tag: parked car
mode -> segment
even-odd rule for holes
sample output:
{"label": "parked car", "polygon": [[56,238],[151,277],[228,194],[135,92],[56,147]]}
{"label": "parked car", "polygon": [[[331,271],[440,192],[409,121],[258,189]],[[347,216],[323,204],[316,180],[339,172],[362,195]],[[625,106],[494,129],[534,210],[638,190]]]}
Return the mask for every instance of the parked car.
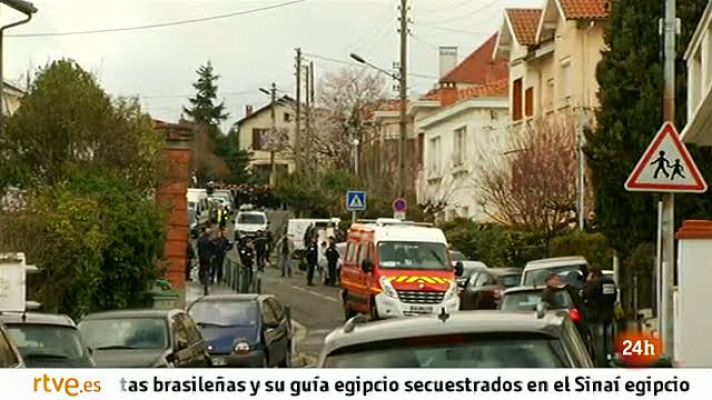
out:
{"label": "parked car", "polygon": [[[515,287],[506,290],[502,296],[500,310],[511,312],[530,312],[535,313],[541,301],[544,288],[542,287],[537,288],[531,287]],[[587,328],[582,314],[583,310],[579,309],[580,305],[577,306],[569,291],[563,289],[556,291],[557,304],[554,309],[566,311],[571,319],[577,327],[584,338],[588,337]]]}
{"label": "parked car", "polygon": [[265,212],[259,211],[241,211],[237,213],[235,220],[235,239],[237,240],[242,237],[256,237],[260,231],[269,231],[269,220]]}
{"label": "parked car", "polygon": [[541,287],[545,286],[546,277],[553,273],[559,274],[564,282],[580,290],[583,289],[590,268],[586,258],[579,256],[573,256],[569,257],[563,257],[543,259],[531,261],[527,263],[524,269],[520,283],[520,286],[537,287]]}
{"label": "parked car", "polygon": [[318,367],[333,368],[593,368],[593,363],[579,334],[566,313],[550,312],[543,315],[489,311],[475,311],[372,322],[363,324],[359,321],[361,317],[355,317],[327,336],[318,363]]}
{"label": "parked car", "polygon": [[497,309],[504,290],[518,285],[521,277],[522,270],[515,268],[492,268],[478,271],[469,277],[464,287],[460,292],[461,304],[461,310]]}
{"label": "parked car", "polygon": [[454,265],[459,261],[463,262],[468,261],[466,256],[461,252],[457,250],[451,249],[450,248],[449,253],[450,257],[453,264]]}
{"label": "parked car", "polygon": [[188,368],[207,367],[211,365],[206,343],[199,329],[193,320],[185,311],[148,309],[149,310],[131,310],[113,311],[90,314],[80,322],[78,326],[84,338],[93,350],[96,363],[100,368],[161,368],[165,367]]}
{"label": "parked car", "polygon": [[211,295],[200,298],[189,307],[188,311],[197,323],[207,341],[213,367],[290,367],[292,355],[292,326],[289,309],[283,306],[274,296],[257,294],[231,294],[227,295]]}
{"label": "parked car", "polygon": [[5,368],[25,368],[24,361],[19,351],[11,339],[10,336],[2,322],[0,322],[0,369]]}
{"label": "parked car", "polygon": [[470,278],[472,276],[476,273],[488,269],[487,265],[482,262],[476,261],[461,261],[463,269],[461,275],[457,276],[456,281],[459,289],[462,290],[464,289],[467,282]]}
{"label": "parked car", "polygon": [[96,366],[91,356],[91,350],[85,343],[73,320],[67,315],[35,313],[0,313],[0,319],[5,325],[12,341],[19,350],[28,368],[92,368]]}

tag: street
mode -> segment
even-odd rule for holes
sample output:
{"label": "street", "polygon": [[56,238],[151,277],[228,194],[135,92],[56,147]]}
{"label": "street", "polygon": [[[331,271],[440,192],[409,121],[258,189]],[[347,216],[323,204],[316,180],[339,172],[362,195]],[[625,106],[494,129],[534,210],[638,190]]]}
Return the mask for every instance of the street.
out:
{"label": "street", "polygon": [[[304,272],[294,269],[292,278],[281,278],[279,269],[272,267],[267,267],[262,277],[262,292],[276,296],[279,301],[290,308],[295,326],[295,345],[296,349],[295,360],[297,366],[312,366],[318,357],[324,338],[334,329],[344,322],[341,304],[338,298],[339,289],[335,287],[328,287],[322,284],[318,284],[312,287],[307,286]],[[190,304],[202,295],[202,288],[193,280],[188,287],[186,297],[186,304]],[[222,294],[233,293],[230,289],[221,284],[211,287],[211,294]]]}

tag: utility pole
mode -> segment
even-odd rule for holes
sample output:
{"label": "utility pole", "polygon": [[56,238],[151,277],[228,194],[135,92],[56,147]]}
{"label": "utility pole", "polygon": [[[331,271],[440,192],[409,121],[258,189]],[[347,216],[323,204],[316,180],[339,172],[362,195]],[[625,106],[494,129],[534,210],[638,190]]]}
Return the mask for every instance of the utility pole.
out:
{"label": "utility pole", "polygon": [[406,155],[407,131],[406,109],[407,95],[407,62],[408,26],[408,0],[400,0],[400,27],[399,31],[400,35],[400,51],[399,76],[400,118],[399,123],[400,135],[398,157],[399,166],[398,191],[398,197],[402,198],[405,196],[407,184],[406,181],[406,165],[405,161]]}
{"label": "utility pole", "polygon": [[275,156],[277,141],[276,116],[276,112],[275,108],[276,104],[276,84],[273,82],[271,85],[270,96],[271,94],[271,105],[270,110],[271,124],[270,147],[270,165],[271,169],[270,176],[270,185],[273,189],[276,185],[276,169]]}
{"label": "utility pole", "polygon": [[296,170],[300,173],[302,166],[301,137],[301,91],[302,59],[302,55],[301,48],[296,48],[296,105],[295,128],[295,151],[294,153]]}
{"label": "utility pole", "polygon": [[[674,322],[674,306],[673,302],[674,288],[675,246],[674,238],[675,198],[673,193],[664,193],[662,197],[662,273],[662,329],[661,336],[664,350],[669,356],[673,356],[674,336],[673,328]],[[676,55],[675,44],[677,31],[676,0],[665,0],[665,11],[663,23],[664,43],[664,80],[663,113],[664,120],[674,123],[675,115],[675,59]]]}
{"label": "utility pole", "polygon": [[306,86],[305,95],[305,132],[304,155],[304,166],[307,173],[307,176],[311,177],[311,162],[309,161],[311,156],[311,145],[310,122],[310,98],[309,94],[310,80],[310,73],[311,65],[307,64],[305,67],[305,88]]}
{"label": "utility pole", "polygon": [[[310,96],[310,114],[315,108],[315,92],[314,88],[315,82],[315,69],[314,62],[310,60],[310,67],[309,71],[310,75],[309,79],[308,96]],[[311,114],[310,119],[309,132],[310,144],[310,148],[313,152],[309,154],[309,160],[312,160],[313,166],[312,168],[317,176],[319,171],[318,166],[318,161],[316,156],[313,151],[314,133],[312,129],[314,122],[315,116]]]}
{"label": "utility pole", "polygon": [[577,208],[578,218],[578,224],[579,230],[583,231],[585,228],[585,162],[583,149],[585,144],[586,112],[583,108],[581,108],[577,125],[578,141],[578,194],[578,204]]}

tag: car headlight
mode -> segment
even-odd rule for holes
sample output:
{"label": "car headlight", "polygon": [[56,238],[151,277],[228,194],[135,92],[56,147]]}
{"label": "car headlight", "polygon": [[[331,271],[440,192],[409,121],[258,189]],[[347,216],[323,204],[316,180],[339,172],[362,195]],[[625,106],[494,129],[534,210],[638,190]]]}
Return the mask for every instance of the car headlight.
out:
{"label": "car headlight", "polygon": [[234,349],[235,353],[240,354],[245,354],[250,352],[251,348],[250,344],[246,342],[240,342],[235,345]]}
{"label": "car headlight", "polygon": [[449,286],[444,296],[444,301],[449,300],[458,295],[458,287],[456,281],[452,280],[454,281],[450,281]]}
{"label": "car headlight", "polygon": [[398,298],[398,296],[397,292],[394,288],[386,276],[382,276],[379,281],[384,294],[389,297],[396,299]]}

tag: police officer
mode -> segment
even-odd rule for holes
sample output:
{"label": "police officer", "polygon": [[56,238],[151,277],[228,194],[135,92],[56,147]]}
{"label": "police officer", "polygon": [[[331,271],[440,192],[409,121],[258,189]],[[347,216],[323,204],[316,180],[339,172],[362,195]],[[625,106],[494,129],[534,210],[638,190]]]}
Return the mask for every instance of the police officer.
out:
{"label": "police officer", "polygon": [[214,283],[218,283],[222,281],[223,269],[223,265],[226,253],[231,249],[232,245],[227,238],[227,232],[225,228],[221,228],[220,232],[218,237],[214,239],[213,243],[215,251],[215,256],[213,260],[213,268],[211,272],[211,278]]}
{"label": "police officer", "polygon": [[259,231],[255,240],[255,248],[258,270],[263,271],[265,266],[267,254],[267,239],[266,235],[263,231]]}
{"label": "police officer", "polygon": [[202,234],[197,243],[199,263],[199,275],[201,283],[205,283],[205,280],[209,279],[212,260],[215,254],[215,249],[213,241],[211,239],[211,229],[203,227],[202,230]]}
{"label": "police officer", "polygon": [[313,280],[316,267],[317,269],[318,259],[318,249],[316,240],[310,239],[307,245],[306,251],[307,271],[307,283],[309,286],[313,286]]}
{"label": "police officer", "polygon": [[595,357],[600,366],[604,365],[606,361],[606,356],[611,349],[613,332],[611,332],[611,328],[615,313],[615,306],[617,295],[617,288],[615,282],[612,278],[603,275],[600,268],[594,266],[589,273],[584,289],[584,297],[587,308],[587,316],[592,334],[594,338]]}
{"label": "police officer", "polygon": [[243,293],[249,291],[249,285],[251,284],[253,275],[253,269],[254,259],[255,255],[252,243],[246,239],[243,239],[241,244],[238,250],[240,259],[244,269],[245,267],[243,277],[247,278],[243,281],[242,290]]}
{"label": "police officer", "polygon": [[336,281],[337,268],[337,264],[340,256],[336,248],[335,242],[333,236],[330,240],[329,245],[325,253],[325,256],[327,260],[328,268],[328,274],[327,285],[335,285]]}

